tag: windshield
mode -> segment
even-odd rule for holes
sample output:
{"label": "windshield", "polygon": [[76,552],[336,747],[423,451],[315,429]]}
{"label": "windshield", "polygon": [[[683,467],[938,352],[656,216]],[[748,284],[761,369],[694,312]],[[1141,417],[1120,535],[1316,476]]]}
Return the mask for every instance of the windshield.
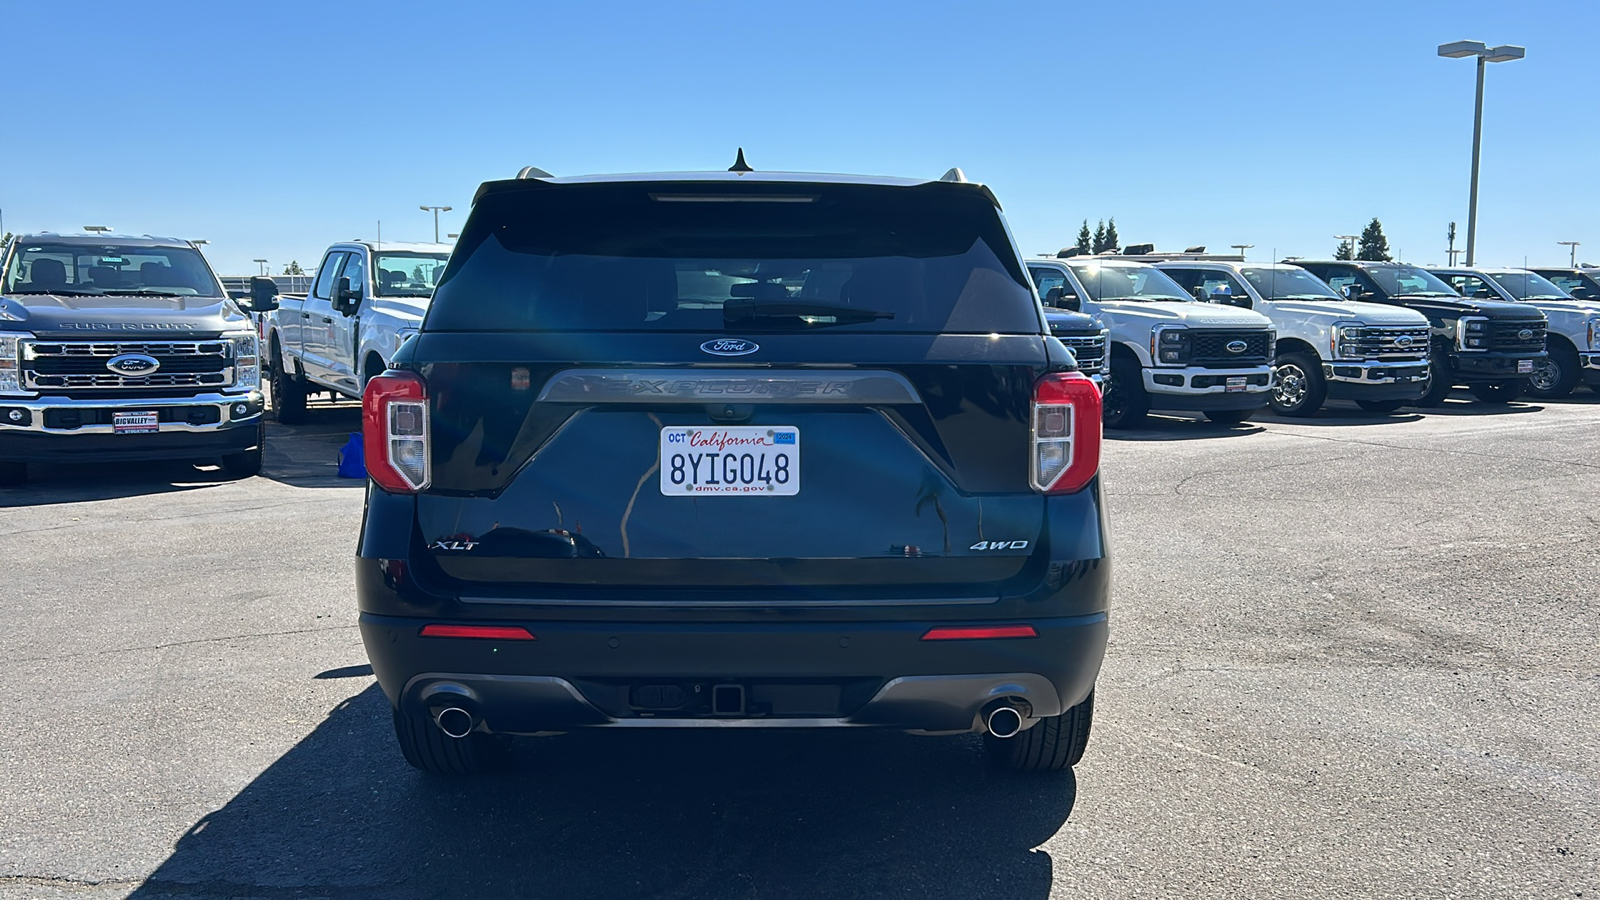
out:
{"label": "windshield", "polygon": [[711,186],[638,182],[529,187],[488,192],[477,203],[435,294],[424,329],[431,331],[663,331],[728,333],[825,328],[852,331],[935,333],[1041,333],[1037,302],[997,210],[985,194],[940,184],[904,188],[871,185],[742,183]]}
{"label": "windshield", "polygon": [[1568,294],[1552,282],[1537,274],[1530,272],[1515,272],[1513,273],[1496,273],[1489,276],[1511,295],[1519,300],[1564,300],[1571,299]]}
{"label": "windshield", "polygon": [[1152,266],[1134,263],[1112,263],[1093,261],[1080,263],[1068,262],[1069,266],[1083,286],[1089,299],[1096,301],[1128,300],[1143,301],[1192,301],[1185,291],[1165,273]]}
{"label": "windshield", "polygon": [[414,297],[430,297],[448,261],[448,255],[407,252],[379,252],[375,254],[377,271],[376,290],[377,296]]}
{"label": "windshield", "polygon": [[19,241],[4,274],[3,291],[12,294],[141,294],[179,296],[222,296],[222,289],[199,251],[186,247],[149,247],[108,244],[55,243]]}
{"label": "windshield", "polygon": [[1377,266],[1365,269],[1366,274],[1376,282],[1388,296],[1443,296],[1452,297],[1459,296],[1449,285],[1425,270],[1411,266]]}
{"label": "windshield", "polygon": [[1270,300],[1299,299],[1340,300],[1344,298],[1306,270],[1297,267],[1284,266],[1280,267],[1245,267],[1239,271],[1263,297]]}

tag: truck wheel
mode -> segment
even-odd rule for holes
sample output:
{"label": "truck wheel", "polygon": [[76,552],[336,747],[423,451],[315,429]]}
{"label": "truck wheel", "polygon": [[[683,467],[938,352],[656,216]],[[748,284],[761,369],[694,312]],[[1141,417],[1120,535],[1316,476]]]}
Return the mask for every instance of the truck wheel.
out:
{"label": "truck wheel", "polygon": [[298,424],[304,421],[307,392],[304,385],[297,381],[288,373],[285,364],[279,363],[272,369],[272,400],[279,422],[283,424]]}
{"label": "truck wheel", "polygon": [[1365,411],[1377,413],[1393,413],[1405,405],[1405,401],[1397,400],[1356,400],[1357,405]]}
{"label": "truck wheel", "polygon": [[1516,399],[1522,392],[1525,383],[1525,379],[1515,379],[1502,381],[1481,383],[1471,385],[1470,391],[1478,400],[1488,403],[1507,403]]}
{"label": "truck wheel", "polygon": [[1123,358],[1112,361],[1112,377],[1103,397],[1103,426],[1107,428],[1133,428],[1142,424],[1149,410],[1149,398],[1143,387],[1142,372],[1136,362]]}
{"label": "truck wheel", "polygon": [[986,750],[994,761],[1011,769],[1023,771],[1059,771],[1076,765],[1084,755],[1091,730],[1094,696],[1092,692],[1083,702],[1059,715],[1043,718],[1031,728],[1007,740],[985,735]]}
{"label": "truck wheel", "polygon": [[1324,403],[1327,390],[1320,361],[1312,355],[1304,353],[1288,353],[1279,357],[1275,370],[1274,386],[1270,393],[1270,404],[1277,414],[1290,417],[1308,417],[1314,415]]}
{"label": "truck wheel", "polygon": [[1580,380],[1580,365],[1577,351],[1570,346],[1558,341],[1551,341],[1547,358],[1535,361],[1534,373],[1527,379],[1526,392],[1541,399],[1559,399],[1570,395]]}
{"label": "truck wheel", "polygon": [[224,471],[230,478],[241,479],[259,475],[262,469],[265,434],[265,424],[263,421],[258,427],[257,448],[245,452],[223,456],[220,461]]}
{"label": "truck wheel", "polygon": [[1207,411],[1203,414],[1209,421],[1219,424],[1240,424],[1246,421],[1259,410],[1253,409],[1244,409],[1240,410],[1217,410]]}
{"label": "truck wheel", "polygon": [[491,770],[504,764],[508,757],[511,741],[508,736],[474,732],[461,739],[449,737],[424,716],[411,713],[395,708],[392,713],[395,731],[404,759],[415,768],[435,775],[469,775]]}
{"label": "truck wheel", "polygon": [[1454,375],[1447,353],[1442,351],[1438,345],[1433,345],[1429,355],[1429,372],[1430,378],[1427,390],[1415,403],[1420,407],[1436,407],[1441,405],[1448,396],[1454,385]]}
{"label": "truck wheel", "polygon": [[24,484],[27,479],[27,463],[15,462],[0,462],[0,486],[18,486]]}

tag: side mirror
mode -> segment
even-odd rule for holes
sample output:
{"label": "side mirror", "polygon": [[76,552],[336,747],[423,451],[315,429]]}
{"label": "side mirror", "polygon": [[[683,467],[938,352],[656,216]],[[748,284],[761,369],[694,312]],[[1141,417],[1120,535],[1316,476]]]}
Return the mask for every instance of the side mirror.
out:
{"label": "side mirror", "polygon": [[1074,311],[1080,311],[1081,305],[1076,295],[1067,293],[1064,287],[1054,287],[1047,291],[1043,301],[1046,306],[1057,308],[1063,308]]}
{"label": "side mirror", "polygon": [[251,277],[249,284],[250,291],[249,306],[251,311],[263,313],[278,309],[280,304],[278,300],[279,290],[275,280],[270,277],[257,275]]}
{"label": "side mirror", "polygon": [[1226,305],[1248,309],[1252,306],[1250,298],[1245,295],[1223,294],[1214,294],[1214,301]]}
{"label": "side mirror", "polygon": [[1203,302],[1208,302],[1209,298],[1203,285],[1196,285],[1190,290],[1196,301]]}
{"label": "side mirror", "polygon": [[1344,286],[1340,291],[1346,300],[1356,301],[1360,299],[1362,292],[1359,285],[1352,283]]}
{"label": "side mirror", "polygon": [[353,314],[359,305],[362,298],[361,292],[352,289],[350,278],[342,275],[337,282],[332,304],[334,309],[346,315]]}
{"label": "side mirror", "polygon": [[1593,291],[1587,287],[1575,287],[1569,292],[1575,299],[1584,300],[1588,300],[1593,299],[1594,295]]}

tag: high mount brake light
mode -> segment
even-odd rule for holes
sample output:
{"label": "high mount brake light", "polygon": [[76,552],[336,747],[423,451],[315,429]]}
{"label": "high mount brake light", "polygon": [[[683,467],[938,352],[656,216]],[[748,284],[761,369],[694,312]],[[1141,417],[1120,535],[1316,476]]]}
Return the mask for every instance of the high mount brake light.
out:
{"label": "high mount brake light", "polygon": [[1072,493],[1085,487],[1098,471],[1102,438],[1102,402],[1099,388],[1087,377],[1075,372],[1045,375],[1035,386],[1030,433],[1030,483],[1035,490],[1047,494]]}
{"label": "high mount brake light", "polygon": [[369,476],[380,488],[395,493],[415,493],[426,488],[430,481],[428,400],[425,382],[414,373],[390,370],[368,381],[363,397],[363,441],[365,465]]}

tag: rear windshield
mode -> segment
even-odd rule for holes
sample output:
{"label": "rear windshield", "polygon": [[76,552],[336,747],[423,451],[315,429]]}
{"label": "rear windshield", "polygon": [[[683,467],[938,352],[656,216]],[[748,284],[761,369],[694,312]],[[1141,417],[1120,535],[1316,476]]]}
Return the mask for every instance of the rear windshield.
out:
{"label": "rear windshield", "polygon": [[424,327],[429,331],[653,331],[743,333],[766,330],[828,330],[928,333],[1042,333],[1038,306],[1000,215],[984,193],[944,183],[913,187],[761,183],[700,185],[638,182],[534,187],[490,192],[479,199],[439,285]]}

